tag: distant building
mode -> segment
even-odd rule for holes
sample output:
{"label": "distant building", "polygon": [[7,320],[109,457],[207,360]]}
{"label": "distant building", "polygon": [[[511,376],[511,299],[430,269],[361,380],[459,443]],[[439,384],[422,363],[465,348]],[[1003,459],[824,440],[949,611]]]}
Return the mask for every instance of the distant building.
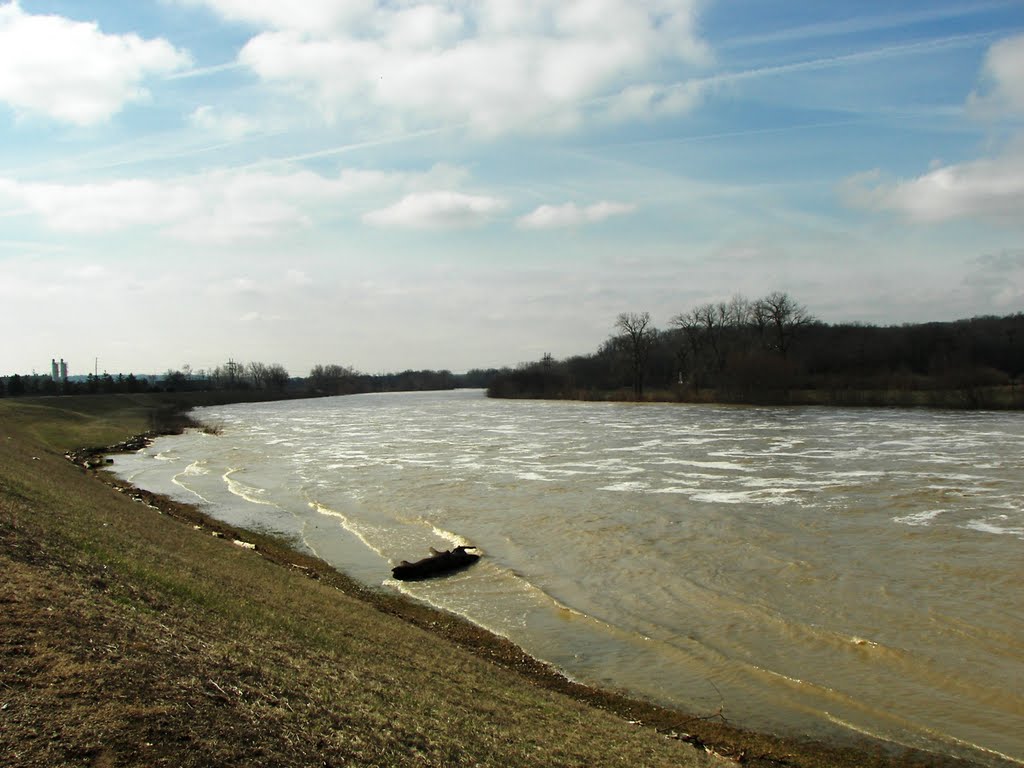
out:
{"label": "distant building", "polygon": [[51,377],[54,382],[62,382],[67,380],[68,374],[67,364],[62,358],[59,363],[55,359],[51,359]]}

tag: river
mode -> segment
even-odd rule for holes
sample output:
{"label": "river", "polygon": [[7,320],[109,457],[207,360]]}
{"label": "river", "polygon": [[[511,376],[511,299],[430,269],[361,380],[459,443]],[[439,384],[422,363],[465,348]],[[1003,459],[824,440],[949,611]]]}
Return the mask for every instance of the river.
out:
{"label": "river", "polygon": [[[198,419],[222,428],[218,436],[195,431],[158,440],[137,454],[115,456],[114,472],[135,485],[187,501],[232,524],[279,534],[368,584],[403,592],[480,624],[583,682],[620,689],[698,714],[723,713],[733,724],[837,741],[855,733],[995,764],[1002,758],[1024,758],[1024,414],[914,410],[648,405],[489,400],[478,391],[353,396],[199,409]],[[410,584],[390,580],[390,565],[460,543],[477,545],[485,555],[476,566],[448,579]]]}

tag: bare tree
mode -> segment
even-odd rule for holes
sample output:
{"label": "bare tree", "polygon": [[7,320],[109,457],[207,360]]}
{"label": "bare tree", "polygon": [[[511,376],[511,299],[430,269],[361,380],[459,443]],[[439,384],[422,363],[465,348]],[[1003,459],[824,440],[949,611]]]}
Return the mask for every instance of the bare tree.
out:
{"label": "bare tree", "polygon": [[273,387],[279,391],[283,391],[290,378],[288,371],[281,364],[275,363],[267,366],[266,371],[266,381],[268,386]]}
{"label": "bare tree", "polygon": [[753,317],[753,310],[754,304],[744,296],[736,293],[730,300],[726,307],[725,318],[725,324],[730,329],[733,342],[742,347],[749,345],[751,329],[754,324]]}
{"label": "bare tree", "polygon": [[765,300],[761,299],[754,302],[751,306],[751,321],[757,336],[763,347],[770,348],[771,344],[768,338],[768,331],[771,321],[768,306]]}
{"label": "bare tree", "polygon": [[794,338],[800,329],[815,322],[815,318],[808,312],[806,308],[784,292],[774,292],[757,301],[756,314],[759,326],[771,334],[771,347],[785,359]]}
{"label": "bare tree", "polygon": [[336,364],[330,364],[326,365],[318,364],[311,369],[309,377],[312,388],[317,391],[332,395],[344,394],[355,391],[355,379],[358,375],[353,368]]}
{"label": "bare tree", "polygon": [[682,378],[684,368],[688,367],[694,390],[698,391],[700,387],[700,377],[705,348],[704,328],[698,311],[696,309],[677,315],[671,320],[672,324],[681,330],[685,341],[677,351],[677,358],[680,364],[680,373]]}
{"label": "bare tree", "polygon": [[729,318],[729,307],[723,301],[716,304],[709,303],[696,308],[695,312],[698,320],[704,328],[706,342],[713,355],[716,372],[720,372],[724,369],[726,361],[726,334]]}
{"label": "bare tree", "polygon": [[234,361],[232,357],[228,361],[225,365],[225,369],[230,388],[234,388],[244,373],[245,367],[244,363]]}
{"label": "bare tree", "polygon": [[184,388],[187,379],[185,374],[179,370],[168,369],[163,376],[163,383],[165,388],[171,390],[176,390]]}
{"label": "bare tree", "polygon": [[245,365],[230,359],[222,366],[218,366],[210,372],[210,379],[214,386],[219,389],[234,389],[240,386],[244,386],[243,377],[245,370]]}
{"label": "bare tree", "polygon": [[265,388],[267,381],[268,369],[267,365],[261,362],[252,361],[248,365],[248,373],[254,388],[259,389]]}
{"label": "bare tree", "polygon": [[618,315],[615,326],[620,332],[620,336],[630,356],[633,376],[633,388],[635,399],[641,399],[643,392],[643,376],[654,335],[654,330],[650,325],[650,315],[647,311],[640,313],[622,313]]}

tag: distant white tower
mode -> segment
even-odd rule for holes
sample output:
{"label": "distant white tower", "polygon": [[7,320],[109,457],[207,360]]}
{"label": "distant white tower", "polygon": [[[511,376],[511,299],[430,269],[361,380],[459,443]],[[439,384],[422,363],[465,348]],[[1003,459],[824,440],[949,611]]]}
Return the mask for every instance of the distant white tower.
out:
{"label": "distant white tower", "polygon": [[59,376],[59,370],[57,361],[55,359],[51,359],[51,376],[53,381],[56,382],[60,381]]}
{"label": "distant white tower", "polygon": [[61,358],[59,365],[60,381],[66,381],[68,376],[67,363]]}

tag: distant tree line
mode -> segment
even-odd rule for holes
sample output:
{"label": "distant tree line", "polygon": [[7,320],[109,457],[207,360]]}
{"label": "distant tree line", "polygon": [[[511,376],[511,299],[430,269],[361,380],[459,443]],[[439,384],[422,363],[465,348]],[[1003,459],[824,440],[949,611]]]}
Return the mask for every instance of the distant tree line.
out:
{"label": "distant tree line", "polygon": [[497,376],[509,372],[509,368],[497,369],[473,369],[465,373],[454,373],[448,370],[410,369],[395,373],[371,374],[361,373],[350,367],[337,365],[316,365],[311,371],[305,382],[308,389],[313,393],[331,395],[407,391],[429,391],[471,388],[486,389]]}
{"label": "distant tree line", "polygon": [[8,377],[0,378],[0,396],[36,396],[70,394],[100,394],[144,392],[151,389],[149,381],[146,377],[136,377],[133,373],[113,375],[106,373],[100,375],[89,374],[84,377],[55,382],[52,377],[38,374],[25,375],[15,374]]}
{"label": "distant tree line", "polygon": [[548,353],[539,361],[501,369],[475,369],[461,375],[445,370],[406,370],[398,373],[368,374],[340,364],[317,364],[304,376],[294,377],[280,364],[229,361],[210,370],[193,370],[189,365],[155,376],[95,374],[58,381],[39,374],[0,377],[0,397],[169,391],[249,390],[277,398],[399,391],[486,387],[490,396],[597,399],[651,399],[702,402],[862,404],[890,404],[980,408],[1024,408],[1020,379],[1024,370],[1024,314],[987,316],[955,321],[880,327],[856,323],[830,325],[816,320],[803,305],[786,293],[776,292],[753,301],[738,295],[727,302],[706,303],[671,317],[667,329],[655,328],[649,313],[624,312],[615,319],[612,334],[595,352],[556,360]]}
{"label": "distant tree line", "polygon": [[407,370],[397,373],[371,374],[361,373],[348,366],[333,364],[314,366],[306,377],[292,377],[283,365],[258,362],[243,363],[230,359],[225,363],[209,370],[195,370],[187,364],[180,369],[170,369],[158,376],[112,375],[108,374],[80,376],[58,381],[40,374],[0,377],[0,397],[69,395],[74,394],[103,394],[157,391],[202,391],[219,390],[256,391],[284,397],[335,395],[377,392],[453,389],[458,388],[486,388],[501,371],[476,369],[464,374],[455,374],[447,370]]}
{"label": "distant tree line", "polygon": [[278,363],[270,364],[254,361],[247,364],[230,359],[227,362],[210,370],[194,370],[187,364],[181,369],[170,369],[156,382],[156,386],[166,391],[244,390],[255,390],[281,392],[294,388],[293,380],[286,368]]}
{"label": "distant tree line", "polygon": [[335,365],[316,365],[310,372],[307,382],[309,389],[317,394],[334,395],[378,392],[407,391],[443,390],[466,386],[462,377],[447,370],[407,370],[400,373],[377,374],[373,375],[361,373],[350,367]]}
{"label": "distant tree line", "polygon": [[648,313],[623,313],[616,318],[612,335],[593,353],[556,361],[549,356],[496,376],[487,390],[492,397],[559,397],[589,399],[653,399],[701,402],[931,405],[949,407],[1024,407],[1024,396],[1017,385],[1024,369],[1024,314],[883,327],[854,323],[830,325],[816,320],[803,305],[786,293],[777,292],[753,301],[738,295],[727,302],[703,304],[671,317],[668,329],[655,328]]}
{"label": "distant tree line", "polygon": [[0,397],[17,397],[21,395],[32,396],[67,394],[111,394],[119,392],[145,392],[153,389],[149,379],[132,374],[119,374],[115,376],[105,373],[98,375],[79,376],[63,381],[54,381],[51,377],[40,374],[23,375],[19,374],[0,378]]}

